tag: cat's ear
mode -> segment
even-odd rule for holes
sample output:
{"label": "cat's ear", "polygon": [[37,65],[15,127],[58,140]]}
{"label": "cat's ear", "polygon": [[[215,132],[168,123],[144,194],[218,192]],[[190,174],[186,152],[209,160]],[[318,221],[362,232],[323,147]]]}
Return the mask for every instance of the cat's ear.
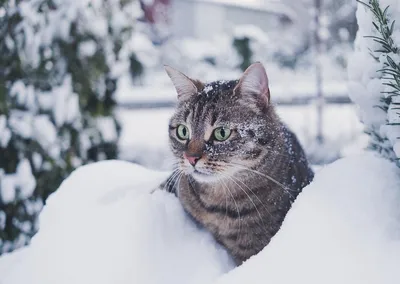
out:
{"label": "cat's ear", "polygon": [[192,79],[191,79],[179,71],[167,65],[164,65],[165,70],[168,75],[170,78],[177,92],[179,101],[180,100],[185,100],[189,98],[191,96],[198,93],[199,88],[201,83]]}
{"label": "cat's ear", "polygon": [[270,100],[270,95],[268,77],[266,71],[264,67],[261,63],[257,62],[249,66],[245,71],[234,90],[235,94],[239,93],[240,96],[253,97],[260,99],[264,103],[269,104]]}

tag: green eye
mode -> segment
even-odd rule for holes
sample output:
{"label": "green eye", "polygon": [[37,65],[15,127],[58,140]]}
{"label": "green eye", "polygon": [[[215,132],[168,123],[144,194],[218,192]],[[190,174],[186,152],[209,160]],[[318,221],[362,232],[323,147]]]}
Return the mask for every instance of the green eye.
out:
{"label": "green eye", "polygon": [[177,137],[182,140],[188,140],[189,136],[189,132],[188,128],[184,125],[183,126],[182,124],[177,127]]}
{"label": "green eye", "polygon": [[231,134],[231,130],[228,128],[223,127],[219,127],[214,130],[214,135],[215,139],[219,141],[223,141],[227,140],[230,136]]}

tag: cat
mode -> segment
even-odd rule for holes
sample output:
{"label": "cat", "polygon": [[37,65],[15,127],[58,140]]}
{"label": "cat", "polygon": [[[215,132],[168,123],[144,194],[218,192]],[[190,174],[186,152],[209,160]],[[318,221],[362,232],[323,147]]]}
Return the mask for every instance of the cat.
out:
{"label": "cat", "polygon": [[206,84],[190,78],[169,66],[164,68],[174,84],[178,97],[178,104],[169,124],[170,147],[176,160],[175,169],[169,179],[162,184],[162,188],[177,195],[186,212],[199,224],[211,232],[214,237],[230,254],[238,266],[264,248],[279,229],[292,203],[303,188],[312,181],[314,174],[309,165],[302,147],[296,137],[280,120],[271,103],[268,79],[265,69],[261,63],[254,63],[246,69],[240,80],[210,82]]}

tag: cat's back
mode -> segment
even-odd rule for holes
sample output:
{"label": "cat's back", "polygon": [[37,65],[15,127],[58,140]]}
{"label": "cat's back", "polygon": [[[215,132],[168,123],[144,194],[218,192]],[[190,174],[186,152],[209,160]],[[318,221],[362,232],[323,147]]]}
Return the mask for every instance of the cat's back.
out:
{"label": "cat's back", "polygon": [[282,124],[282,129],[284,137],[284,147],[287,157],[287,170],[288,174],[286,175],[287,179],[285,183],[292,189],[300,192],[302,189],[312,181],[314,177],[314,173],[309,163],[304,150],[302,146],[295,133],[290,130],[286,125]]}

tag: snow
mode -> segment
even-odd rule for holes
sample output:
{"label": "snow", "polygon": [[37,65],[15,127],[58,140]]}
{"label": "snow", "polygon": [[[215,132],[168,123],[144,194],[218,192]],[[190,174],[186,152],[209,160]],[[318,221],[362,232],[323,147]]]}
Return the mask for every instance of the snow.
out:
{"label": "snow", "polygon": [[32,125],[33,115],[30,113],[25,112],[18,110],[11,110],[10,113],[9,121],[9,125],[12,130],[19,135],[24,138],[28,138],[32,137],[32,134],[33,130],[31,126]]}
{"label": "snow", "polygon": [[117,131],[114,126],[115,124],[114,119],[111,117],[99,117],[97,118],[96,119],[96,124],[101,134],[104,141],[107,142],[111,142],[111,143],[118,140],[118,136]]}
{"label": "snow", "polygon": [[5,204],[10,203],[16,200],[23,200],[29,198],[32,194],[36,186],[36,181],[31,171],[31,167],[27,159],[23,159],[18,165],[15,174],[7,174],[6,176],[1,168],[0,175],[0,201]]}
{"label": "snow", "polygon": [[8,144],[8,143],[11,138],[11,132],[6,126],[6,116],[4,115],[0,115],[0,146],[5,148]]}
{"label": "snow", "polygon": [[50,92],[44,92],[41,96],[46,96],[52,100],[52,110],[56,126],[60,127],[61,126],[66,123],[71,123],[75,120],[79,118],[80,114],[79,103],[78,95],[72,91],[72,79],[70,75],[67,75],[63,82],[61,86],[56,87]]}
{"label": "snow", "polygon": [[[115,95],[117,102],[122,105],[127,104],[127,105],[132,104],[162,103],[173,104],[176,102],[176,92],[172,84],[166,80],[160,84],[160,79],[155,85],[136,86],[132,86],[130,80],[121,80],[118,85]],[[286,102],[290,102],[297,99],[310,99],[316,91],[316,87],[313,81],[303,77],[302,80],[291,81],[291,76],[288,74],[286,83],[283,79],[276,80],[270,79],[278,75],[274,72],[278,70],[273,70],[271,76],[269,74],[271,85],[271,93],[273,101]],[[343,97],[347,96],[347,85],[343,82],[339,80],[332,80],[324,83],[323,90],[325,97]],[[226,80],[239,78],[239,75],[235,76],[227,76]],[[286,84],[289,80],[291,84]],[[162,76],[166,76],[163,72]],[[162,79],[168,79],[166,77]]]}
{"label": "snow", "polygon": [[94,55],[97,49],[96,42],[92,40],[90,40],[80,43],[79,48],[79,54],[83,57],[90,57]]}
{"label": "snow", "polygon": [[[381,45],[367,36],[380,36],[377,32],[373,25],[373,21],[376,21],[375,17],[371,11],[362,4],[358,2],[357,19],[359,28],[355,42],[355,49],[354,54],[350,57],[348,69],[349,85],[349,96],[360,108],[360,118],[364,123],[367,131],[378,135],[379,139],[371,137],[371,145],[377,145],[383,149],[381,153],[391,159],[399,158],[398,144],[400,135],[400,127],[392,124],[398,123],[400,116],[399,112],[394,109],[394,104],[389,105],[388,111],[381,109],[382,101],[387,94],[383,93],[393,91],[391,87],[386,85],[390,76],[383,74],[380,70],[384,68],[388,61],[388,56],[394,58],[395,62],[399,62],[399,55],[392,53],[386,53],[372,52],[374,57],[371,56],[371,51],[380,50],[382,49]],[[390,19],[395,19],[400,15],[400,11],[398,1],[387,0],[383,0],[378,2],[382,11],[389,5],[388,12]],[[399,29],[398,22],[394,26],[394,44],[400,47],[400,43],[396,39]],[[393,96],[392,104],[397,100],[396,96]]]}
{"label": "snow", "polygon": [[400,156],[400,142],[396,142],[393,147],[394,151],[397,156]]}
{"label": "snow", "polygon": [[253,9],[259,11],[266,11],[272,13],[285,14],[293,18],[299,17],[294,10],[290,6],[285,4],[283,0],[267,0],[269,1],[261,0],[248,0],[244,1],[240,0],[197,0],[200,2],[208,2],[217,4],[222,5],[230,5],[239,7],[243,9]]}
{"label": "snow", "polygon": [[[11,9],[6,9],[7,18],[15,20],[6,33],[5,44],[13,49],[8,51],[9,56],[16,56],[20,64],[11,68],[8,73],[12,75],[17,67],[20,80],[9,78],[6,88],[10,95],[5,104],[12,109],[6,112],[6,120],[0,116],[0,145],[6,152],[4,157],[10,156],[12,161],[1,165],[0,181],[1,185],[0,210],[6,212],[7,222],[5,234],[1,229],[0,238],[0,254],[17,248],[27,243],[36,226],[35,216],[41,209],[43,193],[54,190],[49,184],[69,174],[73,167],[95,160],[105,158],[104,147],[98,147],[103,142],[117,143],[117,126],[110,118],[99,119],[99,126],[94,115],[100,116],[99,109],[95,111],[87,107],[91,95],[97,95],[97,99],[103,100],[107,90],[113,91],[112,85],[107,89],[106,83],[119,80],[120,76],[129,74],[129,67],[114,76],[107,72],[108,67],[124,65],[120,62],[129,63],[131,37],[136,31],[136,17],[141,10],[139,1],[103,0],[61,0],[51,1],[33,0],[31,1],[7,1]],[[74,56],[66,49],[75,43],[78,45],[76,51],[79,62],[74,65],[83,68],[89,64],[95,65],[99,72],[92,72],[85,94],[82,94],[82,84],[71,72],[79,73],[78,69],[68,65],[65,55]],[[33,192],[32,171],[39,187]],[[29,159],[29,167],[22,167],[26,162],[18,163],[25,158]],[[100,56],[95,61],[89,59],[92,55]],[[125,54],[118,54],[119,47],[124,50]],[[96,149],[95,153],[88,154],[89,149]],[[19,153],[7,155],[8,150]],[[28,147],[38,148],[30,152]],[[105,61],[98,60],[101,56]],[[14,172],[18,166],[19,172]],[[3,207],[4,202],[9,206]]]}
{"label": "snow", "polygon": [[266,44],[270,43],[270,41],[267,36],[265,32],[262,31],[259,27],[251,25],[242,25],[236,27],[233,32],[234,37],[238,39],[251,38],[263,43]]}
{"label": "snow", "polygon": [[33,132],[35,137],[38,142],[44,149],[48,149],[52,147],[57,141],[57,131],[53,124],[50,120],[50,117],[47,115],[39,115],[35,117],[33,124]]}
{"label": "snow", "polygon": [[152,43],[149,39],[148,36],[142,33],[135,33],[132,37],[129,43],[130,49],[130,50],[134,52],[138,59],[144,66],[148,67],[152,67],[158,64],[158,62],[159,64],[157,51]]}
{"label": "snow", "polygon": [[211,85],[206,85],[203,90],[206,94],[212,91],[213,90],[213,86]]}
{"label": "snow", "polygon": [[400,261],[400,209],[398,205],[400,201],[400,178],[398,168],[388,161],[369,155],[364,155],[340,160],[318,172],[312,184],[301,193],[286,218],[281,229],[266,248],[256,256],[247,261],[244,265],[224,276],[216,283],[220,284],[227,283],[263,283],[267,280],[272,283],[347,283],[352,284],[363,283],[398,283],[400,279],[398,268]]}
{"label": "snow", "polygon": [[[298,198],[279,232],[261,253],[236,269],[225,252],[208,233],[195,226],[185,213],[175,197],[164,192],[150,192],[170,173],[151,170],[130,163],[117,161],[102,162],[82,167],[73,173],[49,199],[40,217],[40,230],[28,247],[0,258],[0,284],[93,283],[168,283],[294,283],[399,283],[400,277],[396,266],[400,261],[400,185],[398,168],[386,161],[369,154],[356,157],[348,157],[325,167],[317,172],[315,180]],[[281,67],[269,57],[279,48],[285,46],[284,54],[292,53],[291,44],[266,46],[267,42],[274,42],[275,38],[252,26],[240,26],[231,33],[208,41],[193,39],[172,40],[159,50],[139,29],[121,49],[118,60],[111,55],[107,58],[113,77],[119,78],[116,96],[119,104],[172,103],[176,102],[176,93],[165,72],[158,67],[163,61],[195,78],[207,81],[239,78],[238,58],[232,47],[232,36],[237,38],[250,37],[254,59],[265,63],[269,76],[273,101],[288,101],[315,95],[314,70],[301,61],[294,71]],[[350,85],[345,84],[343,69],[335,65],[334,52],[321,57],[324,75],[323,89],[326,96],[346,95],[349,89],[353,100],[360,106],[359,112],[364,123],[378,129],[390,142],[396,155],[400,156],[399,127],[384,125],[387,121],[398,122],[398,112],[392,105],[386,113],[375,107],[379,93],[386,90],[376,70],[382,68],[383,56],[378,63],[370,57],[369,50],[376,47],[373,41],[362,37],[373,29],[370,16],[359,8],[357,16],[362,26],[356,44],[356,52],[349,66]],[[10,127],[18,135],[28,138],[33,137],[55,158],[59,153],[58,144],[66,145],[64,137],[58,138],[55,128],[47,115],[32,116],[38,108],[52,112],[56,126],[80,121],[79,96],[72,91],[71,79],[67,76],[60,86],[49,92],[39,92],[21,82],[14,83],[12,94],[29,112],[13,111],[8,126],[4,117],[0,115],[0,146],[7,145],[11,137]],[[295,131],[307,152],[330,160],[358,152],[366,145],[361,125],[354,113],[354,106],[327,106],[324,111],[323,128],[326,141],[323,146],[315,144],[316,124],[316,110],[314,105],[297,107],[278,107],[277,111],[284,121]],[[99,0],[60,1],[61,13],[49,15],[48,24],[35,13],[38,0],[20,4],[26,20],[21,27],[26,36],[25,60],[34,67],[39,63],[38,48],[50,46],[54,38],[68,39],[71,22],[81,13],[79,27],[95,34],[107,49],[112,45],[107,40],[107,22]],[[172,160],[168,144],[168,121],[173,109],[129,111],[118,109],[117,114],[122,123],[122,135],[120,140],[121,158],[139,162],[149,167],[163,170],[170,169]],[[18,165],[16,174],[6,174],[0,168],[0,201],[6,203],[30,197],[35,186],[29,162],[24,160]],[[122,32],[140,10],[130,4],[122,11],[116,8],[117,0],[111,0],[109,8],[114,16],[109,21],[116,33]],[[111,118],[97,118],[96,124],[106,142],[116,141],[117,135]],[[136,82],[130,79],[128,59],[134,51],[147,72]],[[91,57],[97,51],[92,41],[80,43],[79,52],[82,57]],[[39,153],[33,153],[33,165],[38,168],[45,165]],[[26,210],[39,211],[42,203],[26,203]],[[91,146],[89,135],[81,135],[82,149]],[[5,215],[0,211],[0,228],[4,227]],[[392,37],[399,44],[400,34],[397,29]],[[51,49],[46,49],[43,57],[52,58]],[[73,165],[80,165],[82,161],[75,158]],[[396,2],[381,0],[386,4]]]}
{"label": "snow", "polygon": [[[171,194],[159,191],[149,194],[153,189],[167,177],[168,172],[154,172],[133,164],[117,161],[107,161],[83,167],[73,173],[49,199],[40,216],[40,230],[16,264],[0,275],[0,283],[14,284],[27,283],[36,284],[89,283],[138,283],[210,283],[218,276],[226,272],[233,266],[226,253],[215,243],[210,234],[197,228],[185,214],[177,199]],[[0,261],[0,272],[5,264]]]}
{"label": "snow", "polygon": [[27,88],[23,82],[18,80],[13,85],[10,91],[10,97],[16,97],[18,104],[26,107],[31,108],[35,105],[34,96],[34,90],[33,86],[27,86]]}
{"label": "snow", "polygon": [[120,157],[126,160],[135,161],[145,166],[153,168],[166,170],[171,168],[172,162],[172,156],[169,150],[168,137],[168,121],[172,114],[172,109],[166,109],[164,110],[151,111],[145,110],[126,111],[122,110],[117,112],[117,117],[121,123],[122,129],[119,141]]}
{"label": "snow", "polygon": [[338,160],[318,171],[314,180],[298,197],[283,224],[281,229],[266,248],[239,267],[235,268],[226,253],[212,238],[209,234],[193,224],[184,212],[176,197],[168,193],[153,190],[170,173],[152,171],[128,162],[114,161],[99,162],[76,170],[49,199],[40,216],[40,230],[28,247],[0,259],[0,284],[90,283],[107,284],[147,283],[172,283],[176,284],[199,283],[219,284],[228,283],[307,283],[311,284],[330,283],[359,284],[372,283],[397,284],[400,278],[398,270],[400,259],[400,176],[397,167],[388,161],[369,153]]}
{"label": "snow", "polygon": [[6,13],[6,11],[4,7],[1,7],[0,10],[0,18],[4,17],[4,16]]}

